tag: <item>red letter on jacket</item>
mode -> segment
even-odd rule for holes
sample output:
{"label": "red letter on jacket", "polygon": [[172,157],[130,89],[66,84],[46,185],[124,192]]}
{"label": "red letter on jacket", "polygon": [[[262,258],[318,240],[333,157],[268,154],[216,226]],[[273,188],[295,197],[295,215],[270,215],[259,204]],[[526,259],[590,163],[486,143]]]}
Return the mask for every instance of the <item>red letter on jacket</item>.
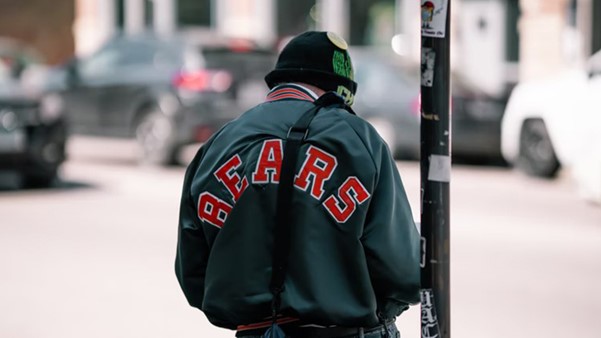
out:
{"label": "red letter on jacket", "polygon": [[239,155],[235,155],[219,168],[214,174],[219,181],[224,184],[227,189],[233,197],[236,202],[244,190],[248,187],[248,181],[246,177],[240,178],[239,174],[235,171],[242,163]]}
{"label": "red letter on jacket", "polygon": [[209,223],[219,228],[222,228],[227,216],[233,207],[208,192],[204,192],[199,196],[198,211],[198,216],[201,220]]}
{"label": "red letter on jacket", "polygon": [[263,143],[260,153],[256,168],[252,176],[252,183],[279,183],[280,171],[282,160],[282,140],[276,139],[268,140]]}
{"label": "red letter on jacket", "polygon": [[[367,200],[370,196],[370,194],[356,177],[349,177],[341,186],[338,191],[339,198],[333,195],[329,196],[324,202],[323,204],[326,209],[334,218],[339,223],[343,223],[347,221],[354,212],[356,210],[357,204],[361,204]],[[344,204],[341,208],[340,204]],[[340,203],[339,199],[342,200]]]}
{"label": "red letter on jacket", "polygon": [[325,181],[329,180],[333,172],[337,165],[337,161],[335,157],[311,145],[306,152],[307,156],[298,175],[296,177],[295,186],[306,192],[310,184],[309,179],[311,177],[313,182],[310,194],[316,199],[320,199],[324,192],[323,186]]}

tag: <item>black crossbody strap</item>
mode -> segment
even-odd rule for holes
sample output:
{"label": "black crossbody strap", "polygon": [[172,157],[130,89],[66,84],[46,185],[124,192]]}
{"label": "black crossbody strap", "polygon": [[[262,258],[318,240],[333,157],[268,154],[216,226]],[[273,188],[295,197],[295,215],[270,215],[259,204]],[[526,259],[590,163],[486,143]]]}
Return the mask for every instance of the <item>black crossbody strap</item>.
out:
{"label": "black crossbody strap", "polygon": [[291,241],[291,227],[292,221],[290,215],[292,204],[293,183],[299,150],[307,135],[309,126],[312,120],[321,108],[331,106],[338,105],[342,108],[346,108],[344,101],[340,96],[332,92],[328,92],[313,103],[316,105],[304,113],[289,130],[284,148],[284,152],[281,166],[276,209],[276,213],[274,233],[274,246],[272,254],[273,265],[270,285],[270,289],[273,295],[272,312],[274,322],[280,307],[280,295],[283,290],[284,281],[287,269],[290,245]]}

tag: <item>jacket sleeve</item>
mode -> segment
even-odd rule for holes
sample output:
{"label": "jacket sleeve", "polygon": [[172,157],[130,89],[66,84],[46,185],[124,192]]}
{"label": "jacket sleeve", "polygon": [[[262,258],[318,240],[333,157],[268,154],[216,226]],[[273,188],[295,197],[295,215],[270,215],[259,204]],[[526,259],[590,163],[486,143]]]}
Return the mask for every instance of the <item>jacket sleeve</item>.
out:
{"label": "jacket sleeve", "polygon": [[197,154],[188,167],[184,180],[180,205],[177,248],[175,264],[175,272],[180,285],[190,305],[197,308],[201,308],[204,296],[204,287],[206,266],[209,253],[209,246],[202,228],[202,224],[197,215],[196,207],[190,190],[196,171],[205,151],[205,145]]}
{"label": "jacket sleeve", "polygon": [[362,238],[364,248],[372,282],[378,303],[378,312],[381,317],[387,319],[396,317],[411,304],[419,303],[420,274],[419,259],[419,234],[415,225],[409,203],[395,163],[387,148],[383,144],[379,158],[375,157],[376,163],[379,168]]}

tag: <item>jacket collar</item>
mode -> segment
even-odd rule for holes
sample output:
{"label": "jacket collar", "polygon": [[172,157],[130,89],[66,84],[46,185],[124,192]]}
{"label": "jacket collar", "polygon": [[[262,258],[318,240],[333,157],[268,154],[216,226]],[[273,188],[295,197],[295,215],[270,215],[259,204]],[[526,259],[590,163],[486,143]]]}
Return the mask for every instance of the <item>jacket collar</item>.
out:
{"label": "jacket collar", "polygon": [[275,87],[268,93],[267,98],[267,102],[289,99],[310,101],[313,102],[318,98],[316,94],[311,90],[303,86],[298,84],[287,83],[285,84],[281,84]]}

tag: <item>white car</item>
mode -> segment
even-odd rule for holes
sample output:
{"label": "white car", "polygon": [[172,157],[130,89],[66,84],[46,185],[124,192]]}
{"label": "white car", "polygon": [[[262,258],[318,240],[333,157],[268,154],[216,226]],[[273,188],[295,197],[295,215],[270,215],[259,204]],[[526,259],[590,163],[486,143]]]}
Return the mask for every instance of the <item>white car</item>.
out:
{"label": "white car", "polygon": [[583,196],[590,200],[601,203],[601,139],[598,135],[601,131],[601,52],[597,52],[590,60],[585,70],[575,70],[567,71],[553,78],[536,81],[521,83],[514,88],[509,99],[502,122],[501,144],[503,157],[517,168],[531,175],[550,178],[555,176],[561,167],[569,168]]}

